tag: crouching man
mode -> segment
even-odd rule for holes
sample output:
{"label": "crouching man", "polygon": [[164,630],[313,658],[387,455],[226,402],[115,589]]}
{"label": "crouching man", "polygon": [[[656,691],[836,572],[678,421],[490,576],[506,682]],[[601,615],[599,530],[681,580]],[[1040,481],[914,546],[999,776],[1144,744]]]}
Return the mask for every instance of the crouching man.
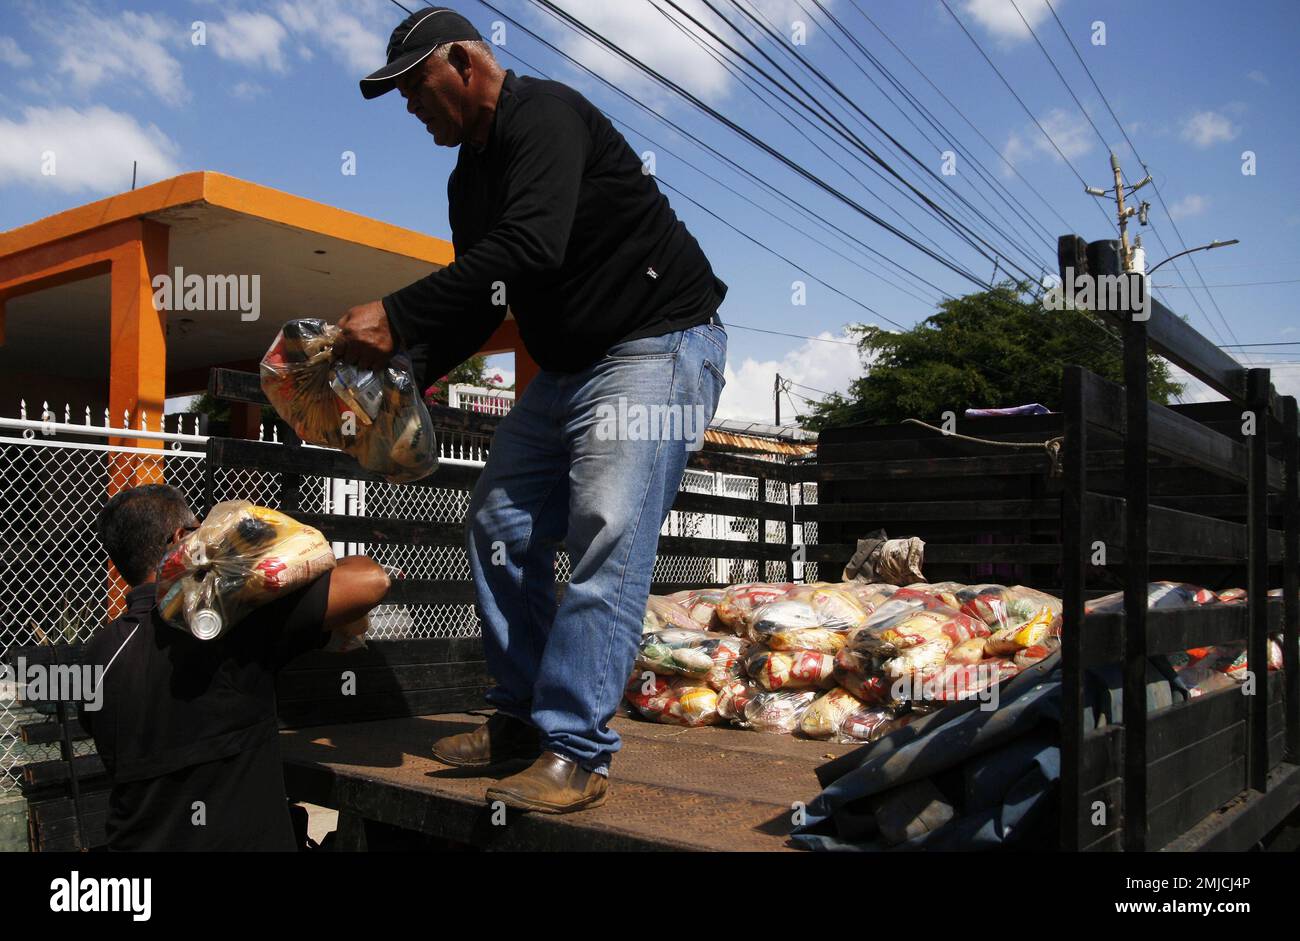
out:
{"label": "crouching man", "polygon": [[92,735],[112,782],[107,825],[108,848],[113,851],[292,851],[296,848],[283,779],[276,710],[276,672],[295,656],[324,646],[332,633],[364,631],[363,617],[384,598],[390,584],[383,568],[367,557],[348,557],[310,585],[257,609],[222,637],[206,642],[164,623],[155,606],[156,568],[170,547],[199,525],[180,491],[166,485],[144,485],[118,493],[103,507],[98,520],[99,535],[118,571],[130,586],[125,614],[98,631],[88,645],[85,663],[101,670],[95,697],[79,709],[81,721]]}

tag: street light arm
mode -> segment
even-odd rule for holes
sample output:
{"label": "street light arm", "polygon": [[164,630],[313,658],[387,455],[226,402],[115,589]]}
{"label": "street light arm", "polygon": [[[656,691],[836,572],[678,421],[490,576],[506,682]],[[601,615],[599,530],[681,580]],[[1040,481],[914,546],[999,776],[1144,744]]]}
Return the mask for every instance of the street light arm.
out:
{"label": "street light arm", "polygon": [[1199,251],[1206,250],[1238,244],[1240,240],[1238,238],[1224,241],[1214,241],[1206,245],[1188,249],[1170,256],[1151,268],[1146,273],[1149,278],[1160,267],[1168,262],[1189,254]]}

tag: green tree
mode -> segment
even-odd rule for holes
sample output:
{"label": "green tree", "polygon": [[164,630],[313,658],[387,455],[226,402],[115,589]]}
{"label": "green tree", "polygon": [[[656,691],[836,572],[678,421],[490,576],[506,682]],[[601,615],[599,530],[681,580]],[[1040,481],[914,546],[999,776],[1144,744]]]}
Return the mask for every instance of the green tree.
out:
{"label": "green tree", "polygon": [[[904,332],[890,332],[869,324],[850,327],[857,336],[863,360],[870,363],[866,374],[853,382],[847,395],[834,394],[817,404],[801,423],[812,431],[849,423],[895,423],[907,418],[935,421],[945,411],[961,412],[972,407],[1006,407],[1037,402],[1057,411],[1061,406],[1062,368],[1075,363],[1111,381],[1122,382],[1122,348],[1112,327],[1105,330],[1095,314],[1078,310],[1051,311],[1027,296],[1027,285],[1006,283],[995,288],[942,302],[939,312]],[[1150,398],[1164,404],[1182,388],[1171,380],[1167,363],[1152,354],[1149,380]]]}

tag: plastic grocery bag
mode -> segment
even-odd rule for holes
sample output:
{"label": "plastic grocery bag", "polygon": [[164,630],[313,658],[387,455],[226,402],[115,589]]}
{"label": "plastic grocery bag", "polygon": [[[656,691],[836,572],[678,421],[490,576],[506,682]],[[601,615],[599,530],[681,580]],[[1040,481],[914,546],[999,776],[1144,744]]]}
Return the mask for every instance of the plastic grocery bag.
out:
{"label": "plastic grocery bag", "polygon": [[743,726],[747,725],[744,716],[745,708],[750,701],[763,692],[762,688],[752,680],[742,677],[731,680],[718,689],[718,713],[722,718]]}
{"label": "plastic grocery bag", "polygon": [[869,711],[867,706],[860,700],[842,687],[836,687],[818,698],[805,711],[800,721],[799,732],[808,737],[818,739],[830,739],[838,733],[843,723],[849,716],[859,712]]}
{"label": "plastic grocery bag", "polygon": [[361,466],[395,484],[420,480],[437,469],[438,457],[433,425],[405,354],[396,354],[383,371],[362,370],[334,359],[333,351],[340,334],[339,328],[314,318],[286,322],[261,361],[261,387],[275,410],[304,442],[339,449],[353,456]]}
{"label": "plastic grocery bag", "polygon": [[1049,637],[1060,637],[1061,615],[1050,608],[1044,607],[1030,619],[1019,625],[1006,627],[995,632],[986,640],[985,651],[990,656],[1011,656],[1022,650],[1042,643]]}
{"label": "plastic grocery bag", "polygon": [[836,583],[832,586],[838,590],[850,592],[869,614],[873,612],[884,603],[898,590],[898,586],[884,583],[875,583],[859,581],[848,581]]}
{"label": "plastic grocery bag", "polygon": [[776,734],[792,733],[798,727],[805,711],[818,695],[815,690],[774,691],[759,692],[745,704],[744,711],[746,724],[759,731]]}
{"label": "plastic grocery bag", "polygon": [[791,589],[796,586],[792,583],[745,583],[726,588],[716,609],[716,616],[726,629],[736,633],[746,633],[749,625],[747,619],[753,610],[763,605],[780,599]]}
{"label": "plastic grocery bag", "polygon": [[696,623],[699,627],[707,629],[717,629],[722,626],[716,615],[716,610],[723,597],[723,589],[700,589],[677,592],[665,597],[665,599],[681,606]]}
{"label": "plastic grocery bag", "polygon": [[[1150,582],[1148,586],[1147,603],[1149,609],[1181,608],[1220,603],[1219,598],[1210,590],[1191,584],[1166,581]],[[1118,591],[1086,603],[1086,612],[1090,614],[1099,613],[1122,612],[1124,608],[1124,600],[1123,591]]]}
{"label": "plastic grocery bag", "polygon": [[695,621],[686,609],[666,597],[650,595],[648,599],[642,627],[643,634],[656,633],[667,629],[702,630],[702,625]]}
{"label": "plastic grocery bag", "polygon": [[625,690],[625,697],[635,710],[648,719],[667,724],[676,724],[691,727],[713,724],[719,721],[718,708],[718,693],[706,685],[685,677],[667,678],[650,674],[636,673],[631,678]]}
{"label": "plastic grocery bag", "polygon": [[157,604],[163,619],[172,625],[206,641],[221,636],[255,609],[309,584],[337,564],[331,547],[320,532],[274,510],[243,501],[217,503],[200,526],[175,545],[160,562],[157,579]]}
{"label": "plastic grocery bag", "polygon": [[894,731],[908,725],[917,716],[907,713],[899,715],[892,709],[873,708],[855,712],[845,717],[832,741],[841,743],[856,742],[875,742]]}
{"label": "plastic grocery bag", "polygon": [[734,636],[690,629],[669,629],[642,636],[636,663],[637,668],[659,674],[686,676],[705,681],[716,688],[741,675],[741,658],[748,646],[744,639]]}
{"label": "plastic grocery bag", "polygon": [[747,658],[746,665],[747,674],[767,691],[813,687],[828,688],[833,684],[834,656],[810,651],[774,651],[760,648]]}

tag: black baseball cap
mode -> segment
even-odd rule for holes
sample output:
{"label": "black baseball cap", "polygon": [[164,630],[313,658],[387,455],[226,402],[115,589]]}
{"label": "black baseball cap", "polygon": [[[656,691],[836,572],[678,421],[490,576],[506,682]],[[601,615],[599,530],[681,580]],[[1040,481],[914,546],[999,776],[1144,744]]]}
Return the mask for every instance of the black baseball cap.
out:
{"label": "black baseball cap", "polygon": [[393,30],[387,49],[387,64],[359,81],[363,98],[373,99],[386,93],[396,87],[396,77],[422,62],[438,45],[458,41],[481,41],[482,37],[470,21],[455,11],[444,7],[430,7],[415,11]]}

